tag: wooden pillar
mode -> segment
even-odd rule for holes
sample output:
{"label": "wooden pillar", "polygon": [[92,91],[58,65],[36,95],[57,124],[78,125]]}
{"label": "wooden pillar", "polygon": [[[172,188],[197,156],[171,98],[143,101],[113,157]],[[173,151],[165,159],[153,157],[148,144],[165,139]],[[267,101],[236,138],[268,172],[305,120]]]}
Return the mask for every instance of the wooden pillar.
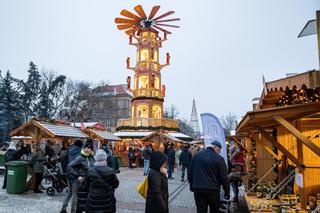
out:
{"label": "wooden pillar", "polygon": [[[304,188],[299,187],[299,192],[301,200],[301,207],[304,209],[306,209],[307,205],[307,197],[306,190],[302,189]],[[303,145],[302,141],[297,138],[297,149],[298,159],[299,161],[304,162],[303,159]],[[296,127],[301,133],[301,121],[300,119],[296,121]],[[300,172],[302,174],[303,178],[303,182],[306,183],[305,181],[307,181],[305,177],[304,170],[305,169],[300,169],[299,173]]]}

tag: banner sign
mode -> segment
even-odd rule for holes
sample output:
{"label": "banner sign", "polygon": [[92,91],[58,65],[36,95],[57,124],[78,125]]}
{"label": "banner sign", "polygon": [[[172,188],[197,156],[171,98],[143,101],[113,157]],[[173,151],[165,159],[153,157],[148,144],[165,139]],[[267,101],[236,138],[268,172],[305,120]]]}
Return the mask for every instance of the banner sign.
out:
{"label": "banner sign", "polygon": [[220,155],[225,159],[226,165],[228,167],[227,154],[226,144],[224,130],[218,118],[212,114],[208,113],[203,113],[199,116],[201,116],[203,132],[204,142],[206,147],[213,141],[215,140],[221,143],[222,147]]}

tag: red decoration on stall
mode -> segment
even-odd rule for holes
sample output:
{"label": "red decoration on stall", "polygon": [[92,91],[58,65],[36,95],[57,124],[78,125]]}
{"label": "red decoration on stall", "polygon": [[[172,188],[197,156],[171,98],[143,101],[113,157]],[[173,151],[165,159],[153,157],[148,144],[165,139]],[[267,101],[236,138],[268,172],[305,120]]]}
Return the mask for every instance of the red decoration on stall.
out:
{"label": "red decoration on stall", "polygon": [[170,64],[170,54],[168,53],[166,53],[166,64]]}
{"label": "red decoration on stall", "polygon": [[132,44],[132,36],[130,34],[129,39],[129,44]]}

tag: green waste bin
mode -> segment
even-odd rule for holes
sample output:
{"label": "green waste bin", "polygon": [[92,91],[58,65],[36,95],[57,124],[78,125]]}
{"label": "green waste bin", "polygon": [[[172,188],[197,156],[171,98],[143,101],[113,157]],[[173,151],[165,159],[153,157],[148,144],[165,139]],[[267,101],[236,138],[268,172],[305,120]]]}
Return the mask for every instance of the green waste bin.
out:
{"label": "green waste bin", "polygon": [[26,187],[26,181],[28,172],[27,169],[27,165],[30,163],[26,161],[10,161],[5,164],[7,167],[7,193],[15,194],[24,192]]}

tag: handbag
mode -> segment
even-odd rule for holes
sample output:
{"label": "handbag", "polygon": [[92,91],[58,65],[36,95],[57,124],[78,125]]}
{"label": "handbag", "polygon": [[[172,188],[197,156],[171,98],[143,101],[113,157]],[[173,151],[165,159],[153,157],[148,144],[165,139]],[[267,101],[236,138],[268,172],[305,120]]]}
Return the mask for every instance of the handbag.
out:
{"label": "handbag", "polygon": [[142,182],[137,185],[136,189],[139,194],[144,198],[146,199],[147,198],[148,186],[148,176],[146,176]]}

